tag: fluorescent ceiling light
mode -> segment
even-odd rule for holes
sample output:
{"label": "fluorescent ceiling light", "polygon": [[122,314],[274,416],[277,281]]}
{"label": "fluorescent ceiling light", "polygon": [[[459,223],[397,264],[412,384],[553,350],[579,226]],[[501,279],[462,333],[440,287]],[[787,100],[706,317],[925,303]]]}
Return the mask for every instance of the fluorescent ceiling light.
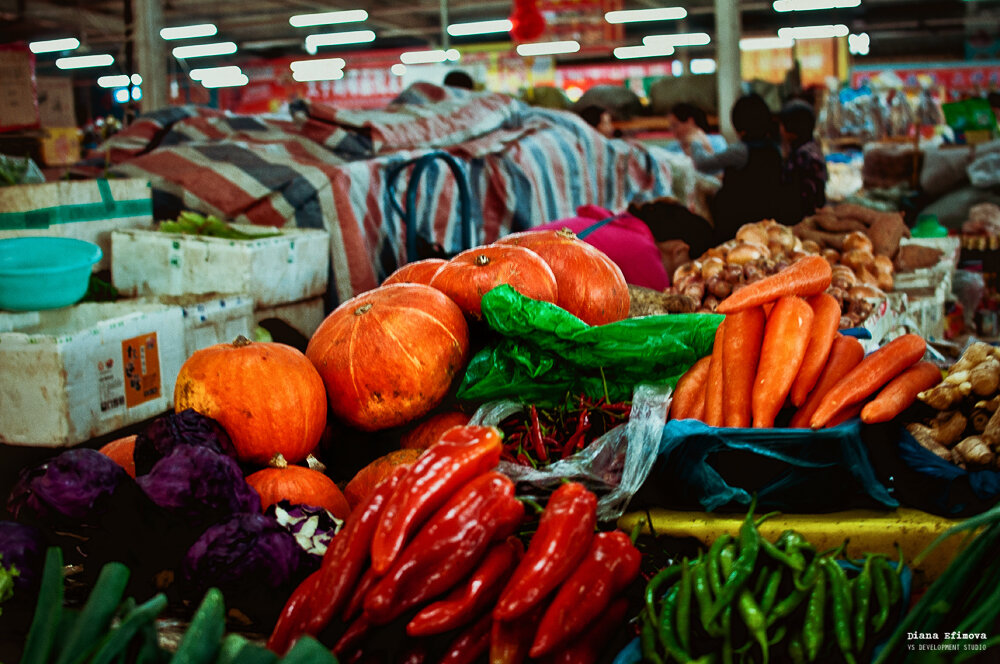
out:
{"label": "fluorescent ceiling light", "polygon": [[239,75],[228,77],[207,78],[202,80],[201,83],[205,88],[235,87],[248,85],[249,79],[245,74],[240,73]]}
{"label": "fluorescent ceiling light", "polygon": [[809,26],[780,28],[778,31],[779,38],[792,39],[806,39],[846,37],[849,33],[848,26],[841,24],[837,25],[829,25]]}
{"label": "fluorescent ceiling light", "polygon": [[669,45],[674,47],[681,46],[700,46],[710,44],[711,38],[707,33],[701,32],[699,33],[681,33],[670,35],[650,35],[643,38],[643,45]]}
{"label": "fluorescent ceiling light", "polygon": [[292,61],[289,66],[292,71],[306,71],[312,69],[343,69],[347,62],[342,58],[327,58],[325,59],[319,59]]}
{"label": "fluorescent ceiling light", "polygon": [[399,63],[395,63],[390,68],[390,72],[397,76],[403,76],[406,71],[406,65]]}
{"label": "fluorescent ceiling light", "polygon": [[243,73],[239,66],[221,66],[219,67],[203,68],[191,69],[188,74],[192,80],[201,81],[210,78],[231,78]]}
{"label": "fluorescent ceiling light", "polygon": [[323,59],[296,61],[290,63],[293,80],[300,81],[336,80],[344,77],[343,68],[346,64],[344,59],[340,58]]}
{"label": "fluorescent ceiling light", "polygon": [[677,20],[685,18],[688,15],[686,9],[679,7],[662,7],[650,9],[612,11],[605,14],[605,20],[609,23],[615,24],[631,22],[667,20]]}
{"label": "fluorescent ceiling light", "polygon": [[375,33],[370,30],[360,30],[358,31],[350,31],[331,33],[325,33],[308,35],[305,40],[305,48],[307,52],[314,54],[319,46],[333,46],[360,43],[364,43],[374,41],[375,37]]}
{"label": "fluorescent ceiling light", "polygon": [[669,56],[674,53],[674,47],[667,45],[658,45],[654,46],[644,45],[632,46],[616,47],[613,51],[614,56],[619,59],[628,59],[646,57]]}
{"label": "fluorescent ceiling light", "polygon": [[516,51],[521,56],[527,56],[550,55],[572,53],[578,52],[580,48],[580,44],[574,40],[532,43],[527,43],[518,45]]}
{"label": "fluorescent ceiling light", "polygon": [[509,32],[512,28],[512,22],[507,19],[501,19],[454,24],[447,26],[447,33],[452,36],[464,36],[494,33]]}
{"label": "fluorescent ceiling light", "polygon": [[115,88],[128,86],[130,82],[129,75],[110,75],[98,77],[97,82],[98,85],[103,88]]}
{"label": "fluorescent ceiling light", "polygon": [[114,91],[114,98],[116,102],[123,104],[129,102],[129,92],[127,88],[122,88]]}
{"label": "fluorescent ceiling light", "polygon": [[65,38],[59,39],[38,41],[29,43],[29,48],[32,53],[41,53],[74,50],[80,46],[80,41],[76,38]]}
{"label": "fluorescent ceiling light", "polygon": [[57,68],[62,69],[72,69],[104,66],[108,66],[114,63],[114,57],[108,54],[102,54],[98,55],[93,55],[58,58],[55,63]]}
{"label": "fluorescent ceiling light", "polygon": [[319,81],[330,80],[338,80],[344,78],[344,73],[343,69],[331,69],[324,71],[315,70],[295,71],[292,74],[292,78],[299,82]]}
{"label": "fluorescent ceiling light", "polygon": [[862,33],[858,34],[850,34],[848,37],[848,45],[849,53],[855,55],[864,56],[870,54],[870,36],[866,33]]}
{"label": "fluorescent ceiling light", "polygon": [[404,52],[400,56],[401,63],[409,65],[420,64],[440,63],[447,61],[457,61],[460,57],[460,53],[455,49],[446,50],[433,50]]}
{"label": "fluorescent ceiling light", "polygon": [[162,39],[169,40],[214,36],[217,32],[217,27],[213,24],[198,24],[194,25],[163,28],[159,31]]}
{"label": "fluorescent ceiling light", "polygon": [[142,79],[141,75],[137,74],[132,74],[130,78],[131,84],[137,86],[142,84]]}
{"label": "fluorescent ceiling light", "polygon": [[739,40],[739,46],[741,50],[761,50],[787,48],[791,48],[794,44],[794,40],[790,38],[772,37],[765,37],[761,38],[744,38]]}
{"label": "fluorescent ceiling light", "polygon": [[313,26],[365,21],[368,17],[367,11],[361,9],[357,10],[337,11],[317,13],[296,15],[289,18],[289,23],[294,27],[308,27]]}
{"label": "fluorescent ceiling light", "polygon": [[237,45],[233,42],[220,42],[205,44],[175,47],[172,51],[173,56],[179,59],[210,56],[227,55],[237,52]]}
{"label": "fluorescent ceiling light", "polygon": [[861,0],[775,0],[772,5],[774,10],[778,12],[800,11],[821,10],[858,7],[861,3]]}
{"label": "fluorescent ceiling light", "polygon": [[690,60],[689,67],[691,74],[710,74],[715,72],[717,67],[716,60],[709,58],[695,58]]}

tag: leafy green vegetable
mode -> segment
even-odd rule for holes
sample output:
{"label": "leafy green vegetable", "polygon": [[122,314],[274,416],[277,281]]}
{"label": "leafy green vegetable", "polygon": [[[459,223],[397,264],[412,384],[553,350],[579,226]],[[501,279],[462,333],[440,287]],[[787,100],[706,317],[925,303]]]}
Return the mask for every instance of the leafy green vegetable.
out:
{"label": "leafy green vegetable", "polygon": [[280,236],[281,232],[261,233],[247,233],[234,228],[214,215],[205,216],[191,211],[184,211],[178,217],[176,221],[162,221],[159,227],[161,232],[191,234],[237,240],[250,240]]}

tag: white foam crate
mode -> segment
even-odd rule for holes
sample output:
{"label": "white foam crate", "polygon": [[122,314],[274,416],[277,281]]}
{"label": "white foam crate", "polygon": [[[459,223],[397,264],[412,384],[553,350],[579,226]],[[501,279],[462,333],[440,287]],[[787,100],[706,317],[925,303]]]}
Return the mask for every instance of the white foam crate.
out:
{"label": "white foam crate", "polygon": [[174,384],[185,357],[183,312],[179,306],[129,301],[112,303],[85,303],[61,309],[34,312],[29,316],[0,314],[0,443],[46,447],[71,446],[166,412],[172,407]]}
{"label": "white foam crate", "polygon": [[[250,240],[239,240],[151,231],[125,231],[112,233],[112,282],[119,292],[128,297],[249,294],[259,306],[273,306],[323,295],[327,288],[330,256],[329,233],[319,230],[290,228],[279,230],[282,235]],[[280,229],[248,225],[233,225],[244,232],[262,234]]]}
{"label": "white foam crate", "polygon": [[316,297],[307,300],[271,307],[257,307],[254,312],[255,323],[258,324],[262,321],[271,318],[281,320],[307,338],[310,338],[325,318],[324,297]]}

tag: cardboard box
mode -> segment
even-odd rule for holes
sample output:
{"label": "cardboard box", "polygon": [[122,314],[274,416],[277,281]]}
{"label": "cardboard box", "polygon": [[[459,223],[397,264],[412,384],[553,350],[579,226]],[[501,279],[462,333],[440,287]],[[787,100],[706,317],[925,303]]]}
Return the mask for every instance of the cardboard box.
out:
{"label": "cardboard box", "polygon": [[0,238],[39,235],[72,237],[97,243],[105,254],[94,270],[107,269],[111,264],[111,231],[115,229],[149,228],[153,226],[151,189],[148,182],[141,179],[124,179],[71,181],[0,187]]}
{"label": "cardboard box", "polygon": [[0,44],[0,131],[34,128],[39,126],[39,111],[37,99],[35,72],[35,57],[25,45],[11,44]]}
{"label": "cardboard box", "polygon": [[150,303],[125,302],[121,303],[85,303],[62,309],[11,315],[0,314],[0,401],[0,443],[50,447],[71,446],[169,411],[172,406],[174,385],[185,356],[183,313],[181,307]]}
{"label": "cardboard box", "polygon": [[[125,230],[112,232],[112,282],[122,295],[139,297],[156,296],[251,294],[257,307],[267,307],[306,299],[324,294],[327,288],[330,250],[328,232],[317,230],[289,228],[280,230],[282,235],[251,240],[237,240],[145,230]],[[273,228],[248,225],[233,225],[238,229],[250,233],[275,232]]]}
{"label": "cardboard box", "polygon": [[40,125],[45,128],[54,127],[76,127],[78,123],[76,119],[73,79],[64,77],[37,77],[36,84]]}
{"label": "cardboard box", "polygon": [[43,164],[50,167],[71,165],[81,160],[81,151],[82,131],[75,127],[49,127],[44,130],[45,134],[41,141],[41,153]]}

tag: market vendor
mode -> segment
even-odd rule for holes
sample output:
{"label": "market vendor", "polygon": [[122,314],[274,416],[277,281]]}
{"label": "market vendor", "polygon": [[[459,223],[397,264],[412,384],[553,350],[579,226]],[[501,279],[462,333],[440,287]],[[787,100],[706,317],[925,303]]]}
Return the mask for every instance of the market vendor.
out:
{"label": "market vendor", "polygon": [[672,197],[664,197],[645,202],[632,202],[627,210],[618,214],[595,205],[580,206],[577,210],[577,217],[559,220],[536,227],[532,230],[557,230],[567,227],[590,244],[604,252],[620,267],[628,284],[660,290],[670,287],[670,277],[677,267],[700,255],[714,244],[711,226],[705,219],[691,212]]}

